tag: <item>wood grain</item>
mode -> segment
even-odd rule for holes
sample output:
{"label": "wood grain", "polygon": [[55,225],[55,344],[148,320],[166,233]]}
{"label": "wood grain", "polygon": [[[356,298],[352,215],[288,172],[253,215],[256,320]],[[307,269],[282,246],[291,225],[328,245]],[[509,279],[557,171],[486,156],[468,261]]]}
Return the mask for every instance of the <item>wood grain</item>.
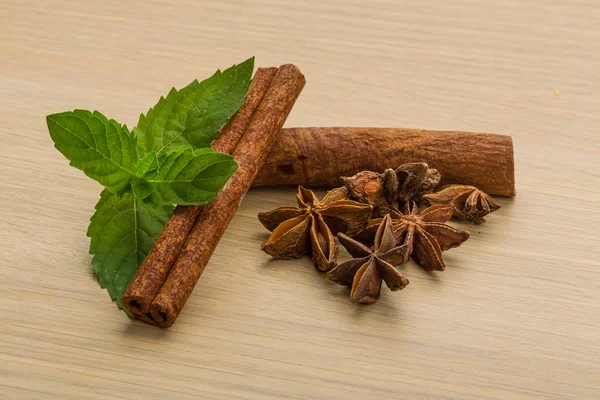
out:
{"label": "wood grain", "polygon": [[[179,2],[178,1],[3,1],[0,13],[0,398],[14,399],[224,399],[361,399],[600,399],[600,201],[600,95],[600,8],[595,0],[417,1],[263,1]],[[455,225],[472,230],[466,245],[446,253],[447,271],[427,275],[412,262],[400,268],[412,283],[400,293],[384,291],[376,306],[350,305],[346,289],[326,280],[308,261],[273,261],[258,248],[267,235],[256,218],[256,212],[293,202],[294,189],[253,189],[247,195],[176,325],[166,331],[128,320],[98,286],[90,265],[86,229],[101,188],[74,168],[53,148],[45,126],[44,115],[75,108],[95,109],[130,126],[172,86],[179,87],[256,54],[258,65],[298,64],[308,83],[286,126],[390,126],[503,133],[514,135],[518,197],[498,200],[503,207],[477,228],[459,221]]]}

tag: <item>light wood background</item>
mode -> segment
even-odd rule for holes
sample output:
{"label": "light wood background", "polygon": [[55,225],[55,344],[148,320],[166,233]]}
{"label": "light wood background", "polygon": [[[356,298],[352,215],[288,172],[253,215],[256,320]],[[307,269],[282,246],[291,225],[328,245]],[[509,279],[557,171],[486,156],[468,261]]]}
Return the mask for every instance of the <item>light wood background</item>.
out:
{"label": "light wood background", "polygon": [[[279,1],[50,1],[2,0],[0,14],[0,399],[279,399],[283,398],[354,399],[600,399],[600,33],[598,0]],[[178,87],[254,55],[258,66],[296,63],[306,75],[308,83],[286,126],[340,125],[409,127],[494,132],[514,135],[518,197],[499,200],[502,206],[483,226],[455,223],[472,230],[471,240],[446,254],[448,268],[444,273],[427,274],[412,262],[399,268],[412,282],[404,291],[393,293],[384,287],[381,300],[371,307],[350,304],[347,289],[326,280],[308,261],[273,261],[258,248],[267,235],[255,213],[294,202],[294,189],[253,189],[246,198],[174,328],[162,330],[129,320],[99,287],[91,269],[86,229],[101,187],[69,165],[53,147],[45,125],[44,115],[76,108],[95,109],[129,126],[173,86]]]}

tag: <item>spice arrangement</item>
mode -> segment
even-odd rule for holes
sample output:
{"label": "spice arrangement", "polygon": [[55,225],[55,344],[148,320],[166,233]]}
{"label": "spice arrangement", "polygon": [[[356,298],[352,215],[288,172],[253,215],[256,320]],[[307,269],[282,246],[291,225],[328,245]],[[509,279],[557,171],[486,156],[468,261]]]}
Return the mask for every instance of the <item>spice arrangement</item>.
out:
{"label": "spice arrangement", "polygon": [[[392,290],[403,289],[409,281],[393,268],[411,259],[427,271],[442,271],[446,269],[442,252],[461,245],[469,238],[469,231],[455,228],[447,224],[453,214],[480,223],[484,214],[500,208],[495,202],[492,208],[488,202],[493,200],[486,194],[470,186],[450,185],[440,192],[432,193],[440,180],[440,174],[425,163],[409,163],[394,169],[387,169],[382,173],[364,171],[343,180],[345,186],[328,192],[321,204],[313,193],[300,186],[298,196],[299,207],[281,207],[269,212],[260,213],[258,217],[262,224],[273,232],[261,248],[273,257],[283,259],[298,258],[310,253],[316,265],[321,271],[328,271],[327,276],[330,280],[352,287],[349,299],[353,302],[372,303],[378,300],[382,280]],[[337,248],[333,235],[336,231],[339,241],[354,258],[337,266]],[[419,212],[417,201],[423,202],[428,196],[436,200],[427,200],[436,203]],[[465,203],[465,192],[480,201]],[[476,207],[485,203],[485,210]]]}
{"label": "spice arrangement", "polygon": [[[509,136],[392,128],[281,128],[306,83],[299,69],[289,63],[278,68],[258,68],[252,80],[253,58],[200,82],[196,81],[181,90],[173,89],[145,114],[141,115],[137,126],[131,130],[99,113],[80,110],[47,116],[48,129],[57,149],[76,167],[105,186],[88,229],[92,259],[100,283],[127,314],[157,327],[170,327],[178,317],[246,192],[253,186],[298,185],[297,206],[286,206],[258,214],[259,221],[272,233],[260,248],[274,258],[292,259],[310,255],[317,266],[330,280],[350,287],[350,301],[370,304],[378,300],[383,281],[393,291],[403,289],[409,282],[395,267],[412,259],[426,270],[445,270],[442,252],[462,244],[470,233],[446,224],[453,215],[480,224],[486,215],[500,208],[490,195],[515,196],[512,142]],[[313,186],[337,187],[320,199],[307,187]],[[354,258],[338,264],[339,242]],[[429,205],[420,212],[418,205]]]}

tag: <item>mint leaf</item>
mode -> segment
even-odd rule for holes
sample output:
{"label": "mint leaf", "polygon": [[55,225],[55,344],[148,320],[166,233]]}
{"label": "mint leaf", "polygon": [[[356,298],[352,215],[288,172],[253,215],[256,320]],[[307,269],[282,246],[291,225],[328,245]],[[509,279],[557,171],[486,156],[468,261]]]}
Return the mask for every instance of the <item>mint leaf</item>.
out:
{"label": "mint leaf", "polygon": [[166,98],[162,97],[157,104],[146,113],[141,115],[138,124],[134,131],[138,139],[137,146],[140,156],[152,151],[159,153],[169,148],[187,146],[195,149],[209,146],[213,139],[219,134],[219,130],[242,104],[250,84],[253,69],[254,57],[242,63],[231,67],[222,72],[218,71],[211,77],[201,82],[195,81],[186,87],[178,91],[173,88],[169,93]]}
{"label": "mint leaf", "polygon": [[158,168],[153,176],[134,180],[132,184],[134,191],[138,197],[156,204],[204,204],[214,199],[222,187],[236,170],[238,165],[232,156],[214,152],[208,148],[200,149],[193,151],[189,148],[174,148],[162,153],[158,156]]}
{"label": "mint leaf", "polygon": [[112,299],[117,301],[118,306],[122,309],[121,298],[138,268],[145,258],[169,217],[173,209],[172,205],[157,206],[151,203],[138,200],[130,189],[120,197],[105,189],[102,193],[88,229],[87,234],[91,239],[90,246],[90,252],[93,256],[92,263],[95,267],[96,274],[102,288],[106,288]]}
{"label": "mint leaf", "polygon": [[47,116],[47,123],[50,135],[57,149],[70,161],[70,165],[82,170],[86,175],[97,181],[117,195],[121,195],[124,191],[128,190],[134,166],[137,161],[137,155],[134,136],[128,131],[127,126],[122,126],[113,120],[109,120],[97,111],[93,112],[82,110],[76,110]]}

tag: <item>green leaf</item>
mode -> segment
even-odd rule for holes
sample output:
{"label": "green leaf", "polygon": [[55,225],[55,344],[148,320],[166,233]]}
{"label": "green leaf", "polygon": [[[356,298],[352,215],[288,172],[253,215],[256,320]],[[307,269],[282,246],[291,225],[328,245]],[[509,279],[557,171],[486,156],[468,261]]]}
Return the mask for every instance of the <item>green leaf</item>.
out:
{"label": "green leaf", "polygon": [[156,170],[158,166],[156,152],[149,152],[142,158],[138,161],[135,167],[136,176],[141,178],[148,175],[152,175]]}
{"label": "green leaf", "polygon": [[129,185],[138,156],[135,145],[135,139],[126,126],[122,126],[113,120],[109,120],[97,111],[93,112],[82,110],[76,110],[72,112],[64,112],[47,116],[47,123],[50,135],[57,149],[70,161],[70,165],[82,170],[86,175],[97,181],[115,194],[120,195],[129,189]]}
{"label": "green leaf", "polygon": [[212,141],[219,133],[222,126],[226,123],[242,104],[249,87],[255,58],[251,58],[246,61],[223,71],[218,71],[211,77],[201,82],[195,81],[186,87],[178,91],[173,88],[165,98],[161,97],[157,105],[150,109],[145,115],[141,115],[137,126],[134,130],[135,134],[138,139],[137,146],[140,155],[153,151],[159,153],[169,148],[189,146],[195,149],[209,146]]}
{"label": "green leaf", "polygon": [[122,309],[121,298],[130,281],[145,258],[168,219],[173,209],[172,205],[156,206],[148,202],[143,202],[136,198],[131,190],[126,192],[120,197],[105,189],[102,193],[94,214],[91,219],[87,234],[91,238],[90,247],[90,252],[93,256],[92,263],[95,267],[96,274],[102,288],[106,288],[112,299],[117,301],[118,306]]}
{"label": "green leaf", "polygon": [[158,168],[154,176],[141,179],[137,179],[132,182],[133,189],[137,196],[155,204],[204,204],[214,199],[225,183],[237,169],[238,165],[232,156],[214,152],[208,148],[200,149],[193,151],[188,148],[175,148],[162,153],[158,157]]}

